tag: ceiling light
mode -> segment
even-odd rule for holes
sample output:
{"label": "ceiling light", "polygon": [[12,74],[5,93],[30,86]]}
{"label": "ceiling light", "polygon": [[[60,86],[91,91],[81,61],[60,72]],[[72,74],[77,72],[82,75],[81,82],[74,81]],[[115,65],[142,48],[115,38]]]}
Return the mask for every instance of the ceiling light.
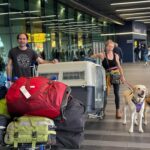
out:
{"label": "ceiling light", "polygon": [[10,15],[19,14],[32,13],[37,13],[41,11],[33,10],[35,11],[25,11],[13,12],[1,13],[0,12],[0,16],[4,15],[8,15],[9,14]]}
{"label": "ceiling light", "polygon": [[69,22],[64,24],[75,24],[86,23],[88,21],[83,21],[81,22]]}
{"label": "ceiling light", "polygon": [[57,24],[43,24],[46,26],[55,26]]}
{"label": "ceiling light", "polygon": [[124,12],[128,11],[132,11],[137,10],[135,11],[139,10],[143,10],[150,9],[150,7],[144,7],[142,8],[136,8],[124,9],[119,9],[115,11],[119,12],[123,12],[126,11]]}
{"label": "ceiling light", "polygon": [[56,15],[49,15],[45,16],[41,16],[38,18],[49,18],[56,17]]}
{"label": "ceiling light", "polygon": [[43,24],[46,26],[53,26],[60,25],[64,25],[61,23],[52,23],[50,24]]}
{"label": "ceiling light", "polygon": [[50,22],[57,21],[57,19],[52,19],[54,20],[50,20],[40,21],[35,21],[31,22],[36,24],[37,23],[39,23]]}
{"label": "ceiling light", "polygon": [[57,26],[53,27],[51,26],[47,28],[64,28],[69,26]]}
{"label": "ceiling light", "polygon": [[121,17],[125,16],[129,16],[142,15],[150,14],[150,12],[141,12],[139,13],[132,13],[120,14],[120,16],[123,16]]}
{"label": "ceiling light", "polygon": [[74,26],[92,26],[90,27],[97,25],[95,24],[77,24],[75,25],[71,25]]}
{"label": "ceiling light", "polygon": [[59,26],[57,27],[64,28],[69,27],[67,26]]}
{"label": "ceiling light", "polygon": [[0,3],[0,6],[8,5],[10,3]]}
{"label": "ceiling light", "polygon": [[113,33],[101,34],[101,36],[106,36],[119,35],[128,35],[132,34],[141,35],[147,36],[147,34],[134,32],[122,32],[118,33]]}
{"label": "ceiling light", "polygon": [[95,28],[99,28],[96,26],[91,26],[87,27],[81,27],[84,28],[92,28],[90,29]]}
{"label": "ceiling light", "polygon": [[67,19],[60,19],[56,21],[61,21],[59,22],[63,21],[61,22],[66,21],[70,21],[74,20],[74,18],[71,18]]}
{"label": "ceiling light", "polygon": [[150,3],[150,0],[145,0],[147,1],[143,0],[145,1],[135,1],[129,2],[115,3],[111,3],[112,6],[116,5],[114,6],[119,5],[126,5],[135,4],[146,3]]}
{"label": "ceiling light", "polygon": [[68,18],[70,19],[55,19],[51,20],[39,21],[35,21],[31,23],[38,23],[51,22],[61,22],[66,21],[75,20],[72,18]]}
{"label": "ceiling light", "polygon": [[131,19],[137,19],[144,18],[142,19],[146,18],[150,18],[150,16],[139,16],[135,17],[132,17],[124,18],[128,20]]}
{"label": "ceiling light", "polygon": [[140,20],[136,20],[134,21],[139,21],[143,22],[146,21],[150,21],[150,19],[138,19]]}
{"label": "ceiling light", "polygon": [[[41,11],[38,10],[35,10],[31,11],[20,11],[20,13],[36,13]],[[10,13],[11,13],[11,12],[10,11]]]}
{"label": "ceiling light", "polygon": [[19,20],[32,19],[37,19],[37,17],[20,17],[18,18],[13,18],[9,19],[12,21],[15,20]]}
{"label": "ceiling light", "polygon": [[81,27],[85,25],[82,24],[79,24],[75,25],[71,25],[74,27]]}
{"label": "ceiling light", "polygon": [[32,17],[24,17],[12,18],[9,20],[19,20],[32,19],[36,19],[49,18],[57,16],[55,15],[49,15],[47,16]]}
{"label": "ceiling light", "polygon": [[9,15],[14,14],[19,14],[21,12],[9,12],[5,13],[0,13],[0,16],[5,15],[11,14]]}

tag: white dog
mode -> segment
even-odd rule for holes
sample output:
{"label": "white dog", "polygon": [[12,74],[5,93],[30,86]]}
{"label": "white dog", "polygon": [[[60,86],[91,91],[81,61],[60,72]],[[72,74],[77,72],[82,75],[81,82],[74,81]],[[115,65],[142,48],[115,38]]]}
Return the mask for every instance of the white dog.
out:
{"label": "white dog", "polygon": [[125,93],[123,93],[125,105],[124,106],[124,119],[123,124],[126,124],[127,120],[126,122],[126,115],[127,117],[126,112],[127,106],[129,106],[130,112],[131,116],[130,114],[131,120],[131,125],[129,131],[129,133],[132,133],[133,132],[134,124],[135,122],[136,126],[138,124],[137,121],[137,115],[138,113],[139,121],[139,132],[143,133],[144,132],[142,126],[142,117],[143,117],[145,101],[144,100],[147,92],[147,88],[143,85],[136,85],[132,88],[134,89],[130,89],[123,92]]}

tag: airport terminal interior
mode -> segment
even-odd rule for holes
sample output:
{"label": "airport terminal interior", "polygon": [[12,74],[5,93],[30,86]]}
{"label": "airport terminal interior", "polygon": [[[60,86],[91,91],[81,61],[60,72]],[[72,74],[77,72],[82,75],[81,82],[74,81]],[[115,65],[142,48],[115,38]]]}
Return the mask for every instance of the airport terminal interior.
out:
{"label": "airport terminal interior", "polygon": [[[26,33],[28,36],[28,42],[27,46],[35,51],[43,59],[51,61],[57,58],[58,62],[58,67],[45,66],[39,65],[36,73],[47,77],[51,72],[51,75],[55,75],[55,80],[63,81],[73,88],[73,95],[75,98],[87,100],[85,106],[93,105],[94,114],[89,107],[89,112],[87,112],[85,122],[84,139],[79,149],[84,150],[150,150],[150,111],[147,116],[148,121],[147,125],[142,124],[144,132],[139,134],[138,128],[135,124],[133,133],[129,133],[130,123],[130,110],[127,111],[127,124],[123,126],[123,117],[120,119],[116,119],[115,100],[112,85],[109,96],[107,94],[107,101],[105,115],[101,117],[97,117],[96,110],[100,105],[104,105],[104,97],[106,85],[105,71],[102,67],[102,61],[98,58],[91,58],[91,56],[100,53],[105,53],[105,45],[107,40],[111,40],[115,42],[121,50],[121,57],[118,53],[121,66],[122,66],[125,78],[129,84],[127,84],[120,84],[120,108],[123,115],[123,91],[130,89],[129,85],[145,85],[147,89],[148,93],[150,93],[150,0],[0,0],[0,63],[2,62],[7,66],[8,58],[8,54],[9,50],[17,46],[17,35],[21,33]],[[87,90],[86,97],[83,89],[88,83],[94,86],[94,104],[92,104],[88,98],[92,90]],[[7,149],[4,145],[0,150]],[[6,75],[6,70],[1,71]],[[82,79],[84,84],[79,84]],[[90,81],[85,81],[88,77]],[[77,90],[77,85],[80,86]],[[83,91],[83,93],[77,93]]]}

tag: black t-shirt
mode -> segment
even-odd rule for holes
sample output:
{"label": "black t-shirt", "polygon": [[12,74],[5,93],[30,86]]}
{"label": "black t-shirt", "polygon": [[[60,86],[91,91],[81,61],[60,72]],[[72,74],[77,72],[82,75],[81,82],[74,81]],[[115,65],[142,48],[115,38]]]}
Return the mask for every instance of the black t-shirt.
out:
{"label": "black t-shirt", "polygon": [[31,65],[35,62],[38,57],[37,53],[33,50],[29,48],[28,48],[25,50],[21,50],[17,47],[14,48],[9,51],[8,57],[11,59],[12,59],[12,66],[13,64],[12,68],[13,66],[12,71],[12,80],[16,75],[16,77],[20,77],[22,76],[27,77],[31,77],[32,75],[32,70]]}

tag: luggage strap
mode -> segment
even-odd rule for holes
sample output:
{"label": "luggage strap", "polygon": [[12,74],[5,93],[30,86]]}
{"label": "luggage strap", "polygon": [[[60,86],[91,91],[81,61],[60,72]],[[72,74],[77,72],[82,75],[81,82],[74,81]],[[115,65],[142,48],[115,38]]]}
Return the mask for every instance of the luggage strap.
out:
{"label": "luggage strap", "polygon": [[[32,148],[35,149],[36,147],[37,137],[36,126],[33,124],[31,119],[29,117],[28,119],[30,123],[33,128],[32,135]],[[14,122],[14,128],[15,126],[14,133],[14,148],[18,148],[18,143],[19,135],[17,121],[16,119]]]}
{"label": "luggage strap", "polygon": [[13,123],[14,123],[14,148],[18,148],[18,136],[19,136],[17,122],[16,117]]}
{"label": "luggage strap", "polygon": [[33,124],[35,123],[33,123],[31,118],[28,117],[28,119],[33,129],[32,134],[32,148],[35,149],[36,147],[37,138],[36,125]]}
{"label": "luggage strap", "polygon": [[64,110],[68,103],[69,97],[71,92],[71,88],[69,87],[67,87],[65,92],[63,98],[60,111],[61,111],[61,118],[62,120],[66,120],[66,118],[64,114]]}

